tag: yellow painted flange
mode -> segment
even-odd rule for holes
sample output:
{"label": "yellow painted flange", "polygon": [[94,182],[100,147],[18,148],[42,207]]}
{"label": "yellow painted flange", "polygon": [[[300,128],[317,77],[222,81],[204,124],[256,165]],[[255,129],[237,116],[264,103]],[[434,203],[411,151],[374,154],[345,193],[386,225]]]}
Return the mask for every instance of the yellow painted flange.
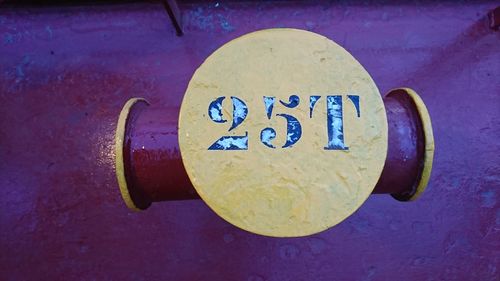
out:
{"label": "yellow painted flange", "polygon": [[126,129],[130,111],[135,104],[141,101],[147,103],[146,99],[140,98],[130,98],[123,107],[121,111],[118,119],[116,131],[115,136],[115,171],[120,191],[122,198],[129,209],[136,211],[139,211],[145,208],[140,208],[133,200],[128,186],[125,174],[125,167],[123,151],[125,138]]}
{"label": "yellow painted flange", "polygon": [[415,105],[415,108],[419,116],[422,127],[424,138],[424,153],[423,166],[421,172],[419,181],[416,184],[416,188],[412,194],[403,196],[396,194],[391,195],[396,199],[402,201],[413,201],[419,198],[420,196],[425,190],[428,184],[430,178],[432,167],[435,147],[431,119],[425,104],[418,94],[413,90],[409,88],[399,88],[390,91],[390,93],[400,90],[404,93],[408,95]]}
{"label": "yellow painted flange", "polygon": [[[379,91],[367,71],[344,49],[329,39],[317,34],[297,29],[270,29],[247,34],[224,45],[207,58],[192,77],[182,103],[179,119],[179,143],[184,166],[193,185],[201,197],[218,215],[238,227],[257,234],[279,237],[292,237],[310,235],[334,226],[355,212],[373,191],[386,161],[388,131],[385,110]],[[339,129],[339,102],[343,104],[343,132],[335,131],[336,139],[328,136],[328,125]],[[341,138],[345,138],[345,149],[324,149]],[[290,133],[289,125],[296,126],[301,123],[301,136],[297,141],[297,133]],[[359,95],[359,118],[354,103],[347,95]],[[319,96],[311,114],[311,96]],[[270,97],[275,97],[274,107],[269,111]],[[341,100],[333,104],[331,96],[341,96]],[[273,129],[276,137],[271,144],[269,136],[273,134],[269,128]],[[300,102],[293,102],[292,95],[299,96]],[[268,97],[267,108],[263,97]],[[296,121],[285,116],[293,116]]]}

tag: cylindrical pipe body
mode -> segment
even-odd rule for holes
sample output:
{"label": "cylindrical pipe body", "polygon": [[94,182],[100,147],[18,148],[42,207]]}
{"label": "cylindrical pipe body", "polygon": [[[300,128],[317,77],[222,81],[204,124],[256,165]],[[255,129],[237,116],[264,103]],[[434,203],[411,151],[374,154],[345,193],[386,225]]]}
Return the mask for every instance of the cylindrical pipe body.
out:
{"label": "cylindrical pipe body", "polygon": [[136,194],[134,200],[138,199],[143,208],[153,202],[171,200],[179,200],[199,198],[191,183],[183,165],[179,149],[177,123],[179,108],[153,108],[144,101],[140,101],[133,106],[127,119],[124,146],[124,160],[128,189]]}
{"label": "cylindrical pipe body", "polygon": [[[156,108],[149,106],[147,102],[142,100],[132,105],[127,117],[123,147],[124,168],[127,185],[130,195],[138,209],[145,209],[153,202],[171,200],[198,199],[199,197],[191,183],[183,165],[178,142],[178,120],[179,108]],[[414,101],[403,89],[397,89],[389,93],[384,99],[388,122],[388,150],[386,162],[380,178],[372,193],[392,194],[398,200],[406,201],[414,194],[421,177],[424,163],[425,145],[425,136],[420,116]]]}
{"label": "cylindrical pipe body", "polygon": [[425,145],[424,132],[422,126],[422,121],[417,110],[414,102],[409,95],[405,94],[403,89],[397,89],[387,94],[384,98],[384,103],[386,111],[388,123],[388,153],[383,171],[373,193],[389,193],[395,196],[404,196],[413,194],[419,181],[424,163],[424,153]]}

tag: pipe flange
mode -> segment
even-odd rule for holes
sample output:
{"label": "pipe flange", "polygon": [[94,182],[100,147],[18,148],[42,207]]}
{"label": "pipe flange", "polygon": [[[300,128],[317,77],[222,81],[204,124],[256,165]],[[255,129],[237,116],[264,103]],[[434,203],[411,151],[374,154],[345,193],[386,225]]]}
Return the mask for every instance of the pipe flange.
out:
{"label": "pipe flange", "polygon": [[140,102],[150,105],[144,98],[131,98],[126,102],[121,111],[118,119],[115,137],[115,171],[121,195],[128,208],[135,211],[140,211],[146,209],[151,203],[147,203],[143,204],[139,203],[137,199],[134,200],[133,191],[130,187],[127,178],[126,163],[131,161],[125,161],[124,155],[125,141],[126,141],[127,125],[133,106]]}
{"label": "pipe flange", "polygon": [[390,91],[388,95],[401,93],[407,95],[412,102],[411,107],[415,110],[419,117],[424,138],[424,155],[419,178],[409,193],[390,194],[399,201],[413,201],[420,197],[427,187],[430,178],[432,167],[435,147],[431,119],[428,110],[420,96],[413,90],[409,88],[398,88]]}

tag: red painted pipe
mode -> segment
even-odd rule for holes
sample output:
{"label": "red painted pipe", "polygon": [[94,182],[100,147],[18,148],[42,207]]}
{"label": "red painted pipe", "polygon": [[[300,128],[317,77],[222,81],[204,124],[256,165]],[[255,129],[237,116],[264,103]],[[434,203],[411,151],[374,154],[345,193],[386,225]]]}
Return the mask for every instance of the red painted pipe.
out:
{"label": "red painted pipe", "polygon": [[171,200],[194,199],[199,197],[191,184],[182,162],[178,141],[177,124],[179,108],[153,108],[144,100],[137,100],[131,107],[127,117],[123,145],[123,159],[126,183],[132,200],[138,209],[145,209],[153,202]]}
{"label": "red painted pipe", "polygon": [[[418,186],[421,182],[427,155],[426,154],[426,145],[430,140],[426,138],[424,127],[425,118],[423,119],[415,101],[409,93],[410,89],[396,89],[388,93],[384,98],[384,103],[386,111],[388,123],[388,152],[384,168],[373,193],[377,194],[384,193],[389,193],[395,198],[401,201],[407,201],[413,199],[418,190]],[[432,139],[432,135],[427,137]]]}
{"label": "red painted pipe", "polygon": [[[128,102],[121,114],[124,124],[124,133],[117,132],[117,142],[123,141],[123,146],[118,148],[117,154],[123,153],[123,167],[125,184],[132,202],[128,202],[129,207],[136,209],[146,209],[152,202],[172,200],[197,199],[199,198],[189,179],[182,162],[178,141],[178,131],[177,127],[179,108],[155,108],[142,99]],[[432,162],[433,148],[432,132],[429,119],[425,107],[418,96],[409,89],[397,89],[388,93],[384,99],[388,122],[389,133],[388,154],[383,171],[373,193],[392,194],[397,200],[406,201],[415,199],[423,190],[426,186]],[[123,140],[118,137],[123,133]]]}

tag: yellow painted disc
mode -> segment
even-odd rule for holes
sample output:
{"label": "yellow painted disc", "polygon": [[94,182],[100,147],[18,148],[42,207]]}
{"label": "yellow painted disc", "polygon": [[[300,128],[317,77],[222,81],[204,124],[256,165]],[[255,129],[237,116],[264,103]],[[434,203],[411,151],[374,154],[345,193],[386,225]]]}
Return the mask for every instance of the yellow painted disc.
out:
{"label": "yellow painted disc", "polygon": [[186,91],[179,116],[179,141],[183,162],[193,185],[201,197],[218,215],[238,227],[257,234],[279,237],[293,237],[314,234],[337,224],[353,213],[370,195],[376,184],[383,168],[387,152],[387,123],[384,106],[377,87],[365,69],[344,49],[329,39],[314,33],[293,29],[270,29],[247,34],[224,45],[207,58],[194,74]]}

